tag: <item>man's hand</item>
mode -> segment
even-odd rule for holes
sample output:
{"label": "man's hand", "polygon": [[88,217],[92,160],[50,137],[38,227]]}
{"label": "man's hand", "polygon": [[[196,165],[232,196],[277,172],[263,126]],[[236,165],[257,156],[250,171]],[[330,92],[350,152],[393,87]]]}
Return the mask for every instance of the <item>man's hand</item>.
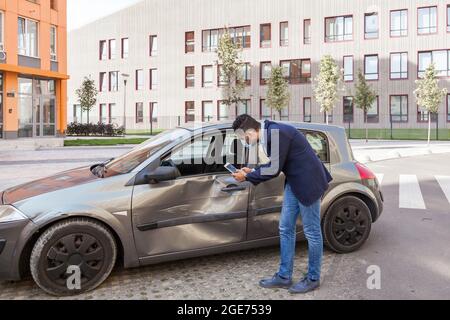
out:
{"label": "man's hand", "polygon": [[249,168],[245,167],[240,170],[244,172],[247,174],[251,173],[253,170]]}
{"label": "man's hand", "polygon": [[231,175],[234,177],[235,181],[236,179],[238,182],[242,182],[246,181],[246,174],[247,174],[244,170],[240,170],[235,173]]}

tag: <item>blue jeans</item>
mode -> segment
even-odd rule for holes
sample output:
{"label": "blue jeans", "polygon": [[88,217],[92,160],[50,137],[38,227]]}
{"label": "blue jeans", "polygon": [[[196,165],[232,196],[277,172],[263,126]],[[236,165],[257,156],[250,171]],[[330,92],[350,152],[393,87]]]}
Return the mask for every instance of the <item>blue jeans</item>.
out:
{"label": "blue jeans", "polygon": [[321,198],[311,206],[306,207],[298,200],[292,191],[290,185],[286,184],[282,211],[280,221],[280,232],[281,258],[280,269],[278,274],[282,277],[288,279],[292,279],[294,265],[294,261],[296,242],[296,224],[299,214],[301,215],[304,233],[308,242],[309,260],[308,275],[309,279],[315,281],[320,280],[323,251],[323,242],[320,217]]}

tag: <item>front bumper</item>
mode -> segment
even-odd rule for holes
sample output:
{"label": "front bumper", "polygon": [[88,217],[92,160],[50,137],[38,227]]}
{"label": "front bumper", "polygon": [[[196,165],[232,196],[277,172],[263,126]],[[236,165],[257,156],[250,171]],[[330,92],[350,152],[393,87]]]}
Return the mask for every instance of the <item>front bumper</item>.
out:
{"label": "front bumper", "polygon": [[0,280],[20,280],[20,257],[23,249],[28,238],[30,227],[33,223],[29,220],[20,221],[0,224]]}

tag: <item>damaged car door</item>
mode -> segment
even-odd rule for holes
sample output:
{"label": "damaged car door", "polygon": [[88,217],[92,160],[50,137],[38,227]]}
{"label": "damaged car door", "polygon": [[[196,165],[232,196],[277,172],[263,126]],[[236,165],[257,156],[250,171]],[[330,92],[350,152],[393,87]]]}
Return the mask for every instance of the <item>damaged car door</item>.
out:
{"label": "damaged car door", "polygon": [[203,134],[192,139],[175,148],[169,153],[162,156],[160,166],[176,168],[179,177],[169,181],[152,182],[134,186],[132,203],[133,221],[136,245],[140,257],[148,257],[192,250],[203,249],[246,241],[248,200],[250,187],[248,183],[237,183],[223,166],[228,162],[240,167],[236,150],[240,141],[231,133],[219,131],[213,134]]}

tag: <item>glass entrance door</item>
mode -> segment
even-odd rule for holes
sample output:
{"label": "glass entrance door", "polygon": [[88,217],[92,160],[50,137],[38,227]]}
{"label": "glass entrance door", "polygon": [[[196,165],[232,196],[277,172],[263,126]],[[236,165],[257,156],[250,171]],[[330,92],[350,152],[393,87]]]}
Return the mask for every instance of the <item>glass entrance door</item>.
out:
{"label": "glass entrance door", "polygon": [[47,137],[56,135],[56,103],[54,81],[52,80],[30,79],[20,78],[19,83],[19,137]]}

